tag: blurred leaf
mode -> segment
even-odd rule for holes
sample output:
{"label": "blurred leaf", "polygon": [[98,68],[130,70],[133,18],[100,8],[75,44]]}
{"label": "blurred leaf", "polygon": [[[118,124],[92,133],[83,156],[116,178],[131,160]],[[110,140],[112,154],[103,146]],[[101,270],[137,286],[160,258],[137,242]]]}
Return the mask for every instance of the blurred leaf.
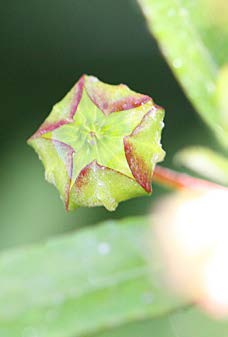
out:
{"label": "blurred leaf", "polygon": [[216,90],[218,70],[228,58],[228,34],[227,25],[217,25],[211,18],[212,16],[209,9],[208,0],[138,0],[141,7],[147,20],[150,31],[155,35],[166,59],[174,73],[177,77],[184,88],[185,92],[203,119],[214,132],[223,145],[228,146],[228,134],[224,127],[220,112],[220,107],[216,95]]}
{"label": "blurred leaf", "polygon": [[174,332],[175,332],[175,337],[226,337],[228,329],[228,321],[220,320],[213,319],[207,316],[195,308],[190,308],[192,309],[180,311],[169,316],[169,320]]}
{"label": "blurred leaf", "polygon": [[211,181],[216,181],[221,184],[228,185],[228,159],[211,150],[207,148],[201,147],[190,147],[180,151],[179,151],[175,157],[175,161],[194,171],[207,178],[213,180]]}
{"label": "blurred leaf", "polygon": [[[7,152],[2,154],[1,171],[0,220],[0,250],[11,248],[13,246],[19,246],[36,241],[39,242],[45,238],[87,225],[99,222],[110,214],[103,208],[97,208],[95,213],[93,208],[80,208],[77,212],[67,213],[66,212],[59,197],[54,188],[43,179],[43,169],[32,150],[26,144],[23,137],[22,141],[7,147]],[[139,204],[134,208],[135,214],[140,207],[140,200],[133,200]],[[114,214],[119,216],[122,214],[117,212]],[[29,131],[25,130],[25,134]]]}
{"label": "blurred leaf", "polygon": [[46,243],[3,253],[0,257],[0,336],[9,337],[50,337],[71,337],[93,335],[94,333],[134,321],[161,316],[178,307],[178,301],[170,296],[158,280],[156,276],[161,268],[158,261],[151,256],[150,262],[146,261],[148,253],[145,247],[145,236],[147,236],[148,225],[146,219],[137,217],[119,221],[109,221],[95,228],[84,230],[70,236],[59,237]]}
{"label": "blurred leaf", "polygon": [[217,86],[217,96],[218,102],[220,109],[221,120],[223,123],[224,129],[228,134],[228,62],[226,65],[221,68],[218,75]]}
{"label": "blurred leaf", "polygon": [[[172,328],[171,324],[170,326],[169,316],[162,316],[164,317],[160,317],[149,320],[138,322],[131,323],[112,330],[113,331],[107,331],[96,335],[93,337],[150,337],[178,337],[173,333]],[[86,336],[89,337],[91,336]]]}
{"label": "blurred leaf", "polygon": [[212,337],[226,337],[228,328],[228,322],[219,320],[213,319],[204,314],[198,310],[192,307],[181,310],[176,311],[166,316],[147,321],[132,323],[122,327],[112,330],[114,331],[101,333],[94,337],[137,337],[141,336],[146,337]]}

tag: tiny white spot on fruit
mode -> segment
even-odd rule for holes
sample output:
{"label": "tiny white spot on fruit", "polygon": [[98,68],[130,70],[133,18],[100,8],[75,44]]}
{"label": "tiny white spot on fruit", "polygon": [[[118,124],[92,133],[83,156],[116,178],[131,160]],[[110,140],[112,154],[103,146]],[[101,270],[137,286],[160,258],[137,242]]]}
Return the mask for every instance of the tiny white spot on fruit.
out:
{"label": "tiny white spot on fruit", "polygon": [[173,66],[178,69],[178,68],[182,67],[183,64],[181,59],[177,58],[179,59],[175,59],[173,63]]}
{"label": "tiny white spot on fruit", "polygon": [[209,82],[206,84],[206,88],[209,93],[211,93],[215,91],[215,86],[213,82]]}
{"label": "tiny white spot on fruit", "polygon": [[170,8],[167,13],[168,16],[171,17],[175,15],[176,13],[175,9],[174,8]]}
{"label": "tiny white spot on fruit", "polygon": [[187,16],[188,14],[188,13],[187,9],[183,7],[184,8],[180,8],[179,13],[181,16]]}

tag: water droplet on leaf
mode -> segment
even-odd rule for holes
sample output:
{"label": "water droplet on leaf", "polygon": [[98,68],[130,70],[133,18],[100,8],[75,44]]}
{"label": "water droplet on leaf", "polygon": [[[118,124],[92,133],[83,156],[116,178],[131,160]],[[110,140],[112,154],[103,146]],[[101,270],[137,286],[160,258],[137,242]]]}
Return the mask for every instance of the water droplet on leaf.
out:
{"label": "water droplet on leaf", "polygon": [[101,242],[98,246],[98,250],[101,255],[105,255],[109,254],[110,250],[110,246],[109,244],[105,242]]}
{"label": "water droplet on leaf", "polygon": [[148,293],[144,293],[142,296],[142,299],[145,304],[151,304],[153,302],[154,298],[153,294],[149,292]]}

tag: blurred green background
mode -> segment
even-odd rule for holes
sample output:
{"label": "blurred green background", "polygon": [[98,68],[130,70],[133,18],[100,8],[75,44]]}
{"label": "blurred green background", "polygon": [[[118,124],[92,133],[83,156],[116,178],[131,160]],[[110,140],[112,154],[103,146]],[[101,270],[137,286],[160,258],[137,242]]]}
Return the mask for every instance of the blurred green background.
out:
{"label": "blurred green background", "polygon": [[55,188],[44,180],[44,171],[41,163],[31,148],[26,144],[26,140],[38,127],[50,111],[53,104],[60,100],[83,73],[95,75],[105,82],[116,84],[121,82],[130,86],[133,90],[150,95],[160,105],[166,109],[165,126],[163,134],[163,145],[167,153],[164,165],[171,166],[173,154],[186,145],[201,144],[213,145],[209,132],[196,114],[177,83],[147,29],[143,16],[134,0],[68,0],[64,1],[58,0],[22,0],[1,2],[1,20],[0,25],[2,35],[0,59],[1,69],[1,157],[0,232],[0,249],[40,240],[62,232],[68,232],[86,225],[92,225],[103,219],[145,214],[159,195],[165,191],[154,185],[154,192],[152,196],[128,201],[121,204],[115,213],[110,213],[103,208],[81,209],[71,214],[66,212]]}

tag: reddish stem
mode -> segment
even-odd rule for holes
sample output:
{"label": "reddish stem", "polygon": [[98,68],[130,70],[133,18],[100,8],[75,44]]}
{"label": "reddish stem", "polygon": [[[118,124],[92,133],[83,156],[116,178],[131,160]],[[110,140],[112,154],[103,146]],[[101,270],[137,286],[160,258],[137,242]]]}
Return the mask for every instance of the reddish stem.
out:
{"label": "reddish stem", "polygon": [[186,174],[173,171],[173,170],[164,167],[158,166],[156,166],[154,172],[153,177],[153,181],[167,187],[174,189],[181,190],[185,189],[198,190],[208,190],[213,188],[220,189],[226,189],[226,188],[220,185],[201,179],[192,177]]}

